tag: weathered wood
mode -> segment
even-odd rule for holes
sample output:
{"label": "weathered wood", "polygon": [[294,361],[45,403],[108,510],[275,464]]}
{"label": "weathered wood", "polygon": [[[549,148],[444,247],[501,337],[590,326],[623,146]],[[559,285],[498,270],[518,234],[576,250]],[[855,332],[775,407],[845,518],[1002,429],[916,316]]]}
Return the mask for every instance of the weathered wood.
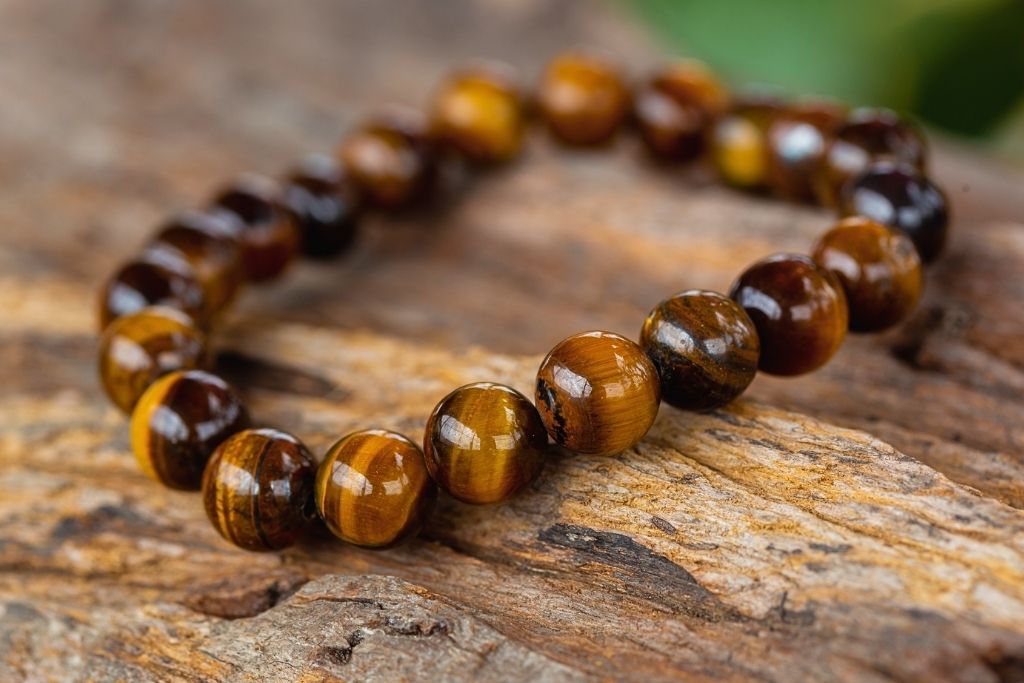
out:
{"label": "weathered wood", "polygon": [[[375,103],[424,97],[432,79],[457,60],[485,53],[533,68],[561,45],[585,41],[607,44],[641,67],[658,52],[604,5],[463,0],[443,3],[38,3],[7,4],[0,15],[0,85],[9,100],[0,111],[0,274],[0,611],[0,680],[593,680],[1024,680],[1024,341],[1024,206],[1020,176],[947,146],[940,148],[936,171],[953,193],[958,218],[951,252],[929,276],[927,301],[911,325],[892,335],[853,338],[824,372],[795,380],[757,379],[747,400],[706,416],[665,409],[641,445],[614,458],[555,457],[536,486],[509,504],[478,509],[446,500],[424,538],[395,551],[371,552],[342,547],[323,533],[284,554],[251,555],[228,547],[207,524],[197,495],[165,491],[138,472],[128,451],[126,421],[102,400],[94,376],[93,288],[99,277],[141,241],[161,215],[195,202],[238,169],[276,170],[301,151],[332,145],[341,124]],[[666,293],[693,286],[723,289],[744,264],[774,250],[803,250],[830,220],[826,213],[736,194],[712,185],[702,170],[668,173],[648,167],[629,143],[605,153],[563,153],[536,139],[522,164],[477,182],[457,205],[430,215],[370,221],[359,248],[334,266],[302,266],[274,289],[248,292],[220,338],[220,368],[241,388],[257,419],[295,431],[319,451],[344,431],[378,424],[417,437],[435,400],[462,382],[499,379],[528,392],[542,352],[567,333],[601,327],[635,337],[645,311]]]}

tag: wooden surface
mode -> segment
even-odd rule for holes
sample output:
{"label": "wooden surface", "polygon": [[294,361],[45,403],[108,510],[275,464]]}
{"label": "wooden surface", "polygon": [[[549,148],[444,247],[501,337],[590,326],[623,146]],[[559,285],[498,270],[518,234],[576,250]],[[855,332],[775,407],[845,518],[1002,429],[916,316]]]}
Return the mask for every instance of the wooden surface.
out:
{"label": "wooden surface", "polygon": [[[656,62],[660,48],[607,6],[580,1],[447,0],[440,2],[75,2],[11,0],[0,11],[0,306],[5,313],[0,332],[0,680],[819,680],[1022,681],[1024,666],[1024,177],[946,144],[937,152],[936,173],[953,195],[956,220],[950,253],[930,272],[925,305],[905,330],[851,340],[823,372],[795,380],[757,379],[747,400],[702,417],[664,408],[648,438],[615,458],[555,457],[534,488],[507,506],[474,508],[446,500],[424,538],[396,551],[370,552],[346,548],[321,535],[284,554],[251,555],[226,546],[206,522],[198,496],[164,490],[138,472],[128,451],[127,422],[101,398],[94,374],[93,292],[97,282],[170,212],[195,204],[238,170],[275,172],[305,151],[329,148],[358,115],[388,101],[422,102],[436,78],[458,61],[481,55],[512,60],[529,73],[565,44],[593,43],[615,50],[638,70]],[[649,168],[627,141],[609,153],[558,152],[537,138],[521,165],[483,180],[449,211],[368,223],[359,248],[334,266],[301,266],[280,287],[248,292],[220,340],[222,371],[239,385],[259,420],[297,432],[318,452],[348,429],[383,425],[418,439],[432,404],[458,383],[496,379],[529,392],[540,355],[565,334],[598,327],[636,337],[644,313],[664,295],[690,286],[724,289],[745,264],[775,250],[805,250],[830,219],[826,213],[733,194],[697,171],[665,173]]]}

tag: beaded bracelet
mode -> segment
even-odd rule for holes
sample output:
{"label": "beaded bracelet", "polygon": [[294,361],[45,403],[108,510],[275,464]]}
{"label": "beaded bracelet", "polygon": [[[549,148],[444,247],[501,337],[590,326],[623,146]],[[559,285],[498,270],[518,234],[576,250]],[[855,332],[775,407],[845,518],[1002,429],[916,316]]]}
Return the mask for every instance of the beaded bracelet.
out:
{"label": "beaded bracelet", "polygon": [[[201,490],[208,517],[224,538],[247,550],[272,550],[292,545],[317,514],[340,539],[364,547],[388,547],[416,533],[433,509],[439,487],[461,502],[480,504],[503,502],[537,478],[551,444],[581,454],[610,455],[629,449],[649,431],[662,400],[680,409],[709,410],[725,405],[744,392],[758,371],[793,376],[821,367],[837,351],[847,332],[883,331],[905,319],[918,303],[923,285],[922,264],[936,259],[945,241],[948,219],[945,194],[924,175],[926,143],[917,129],[888,110],[846,109],[829,101],[786,104],[768,97],[733,97],[706,68],[695,62],[674,63],[632,92],[616,68],[599,56],[572,52],[551,62],[532,101],[527,101],[504,68],[478,66],[452,76],[435,94],[428,118],[404,111],[377,118],[346,138],[336,157],[310,156],[281,183],[247,174],[217,195],[205,210],[184,213],[162,228],[145,248],[107,281],[101,292],[99,369],[103,387],[114,404],[130,415],[131,446],[143,471],[172,489]],[[210,373],[205,332],[245,284],[277,279],[301,251],[314,259],[336,256],[352,243],[363,210],[412,207],[442,188],[445,166],[456,163],[479,169],[511,161],[520,153],[527,122],[538,117],[560,143],[580,147],[602,146],[630,125],[659,162],[690,162],[706,155],[726,184],[837,208],[843,219],[821,237],[809,256],[780,253],[753,264],[736,280],[728,296],[708,291],[683,291],[658,304],[644,321],[638,344],[615,333],[596,331],[572,335],[551,349],[537,372],[535,403],[510,387],[482,382],[455,389],[437,404],[426,425],[423,448],[395,432],[373,429],[348,434],[331,446],[319,465],[299,439],[275,429],[251,429],[248,413],[228,383]]]}

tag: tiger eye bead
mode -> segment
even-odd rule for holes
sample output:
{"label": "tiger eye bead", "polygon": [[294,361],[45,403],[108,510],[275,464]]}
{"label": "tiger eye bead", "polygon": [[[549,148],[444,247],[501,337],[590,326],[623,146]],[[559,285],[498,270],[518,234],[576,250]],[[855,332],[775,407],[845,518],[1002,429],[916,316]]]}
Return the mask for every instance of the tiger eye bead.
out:
{"label": "tiger eye bead", "polygon": [[235,297],[244,278],[240,245],[233,232],[231,223],[210,213],[194,211],[189,211],[177,217],[159,231],[148,249],[174,249],[190,264],[203,288],[208,310],[215,313],[225,308]]}
{"label": "tiger eye bead", "polygon": [[440,487],[457,499],[467,503],[479,504],[496,503],[507,499],[532,482],[540,473],[547,444],[547,434],[537,410],[528,399],[510,387],[491,383],[478,383],[464,386],[452,392],[438,403],[428,421],[425,434],[424,451],[428,470]]}
{"label": "tiger eye bead", "polygon": [[141,310],[150,306],[161,305],[179,309],[201,324],[205,323],[207,308],[203,288],[193,269],[182,255],[169,251],[148,250],[139,256],[123,265],[103,284],[99,300],[99,316],[100,328],[104,329],[115,319]]}
{"label": "tiger eye bead", "polygon": [[494,65],[470,70],[456,75],[444,83],[433,99],[431,110],[431,128],[434,135],[442,144],[449,145],[471,161],[480,164],[494,164],[510,160],[520,153],[525,127],[525,117],[522,97],[511,75],[503,68]]}
{"label": "tiger eye bead", "polygon": [[881,162],[872,166],[844,186],[840,200],[840,215],[845,216],[863,216],[898,229],[907,235],[917,248],[922,261],[926,263],[934,261],[943,250],[947,237],[949,216],[947,199],[943,191],[913,167],[889,162]]}
{"label": "tiger eye bead", "polygon": [[760,348],[756,329],[746,312],[730,299],[718,293],[699,290],[689,290],[670,297],[653,309],[644,322],[641,334],[641,345],[656,367],[661,380],[661,393],[663,400],[676,407],[691,410],[708,410],[725,405],[740,395],[754,379],[757,370]]}
{"label": "tiger eye bead", "polygon": [[668,88],[659,77],[655,77],[652,81],[639,90],[634,99],[634,115],[642,140],[651,154],[657,159],[665,161],[689,161],[699,156],[703,148],[709,117],[699,103]]}
{"label": "tiger eye bead", "polygon": [[767,131],[768,155],[768,182],[776,196],[795,201],[806,201],[814,198],[814,183],[822,165],[825,153],[834,131],[843,121],[846,112],[841,106],[828,102],[807,102],[790,108],[774,118]]}
{"label": "tiger eye bead", "polygon": [[299,166],[288,176],[284,192],[284,202],[301,231],[303,254],[314,259],[327,259],[338,255],[353,243],[357,231],[360,198],[355,186],[339,164],[329,156],[314,154],[303,159]]}
{"label": "tiger eye bead", "polygon": [[617,68],[603,58],[591,54],[571,53],[556,58],[548,66],[542,78],[537,97],[541,113],[551,133],[563,143],[579,146],[600,145],[612,139],[624,122],[629,112],[630,96],[624,80]]}
{"label": "tiger eye bead", "polygon": [[247,429],[231,436],[217,447],[206,466],[202,477],[202,494],[205,511],[211,523],[224,539],[243,549],[255,551],[277,550],[293,545],[315,516],[313,493],[316,466],[310,453],[300,441],[291,435],[274,429]]}
{"label": "tiger eye bead", "polygon": [[655,366],[638,345],[622,336],[608,332],[594,331],[570,336],[555,346],[543,361],[537,375],[536,404],[548,433],[558,445],[575,452],[596,455],[609,455],[621,452],[636,444],[647,432],[654,421],[659,407],[659,379]]}
{"label": "tiger eye bead", "polygon": [[99,377],[105,392],[112,402],[124,412],[129,413],[150,384],[160,377],[170,372],[204,367],[207,362],[206,339],[186,314],[172,308],[156,306],[147,308],[115,320],[104,330],[99,343]]}
{"label": "tiger eye bead", "polygon": [[228,437],[247,427],[249,423],[248,413],[231,388],[218,377],[202,370],[177,371],[164,376],[151,385],[140,398],[132,413],[130,431],[132,449],[141,468],[147,475],[171,488],[183,490],[197,490],[200,486],[204,467],[215,448]]}
{"label": "tiger eye bead", "polygon": [[743,189],[761,189],[767,185],[769,172],[769,150],[767,137],[768,129],[775,118],[782,110],[781,104],[770,98],[747,98],[736,102],[729,111],[715,122],[710,135],[710,154],[713,165],[724,182],[732,186]]}
{"label": "tiger eye bead", "polygon": [[384,430],[373,429],[356,432],[340,439],[328,451],[317,472],[314,497],[319,514],[332,532],[343,541],[363,547],[382,548],[397,544],[416,534],[429,516],[436,500],[437,488],[427,470],[422,451],[410,440],[399,434]]}
{"label": "tiger eye bead", "polygon": [[813,258],[821,267],[830,272],[841,282],[848,302],[850,318],[850,330],[857,332],[872,332],[884,330],[904,320],[918,303],[923,287],[922,263],[913,244],[904,234],[864,217],[852,217],[844,220],[820,238],[813,252]]}
{"label": "tiger eye bead", "polygon": [[748,314],[757,330],[761,349],[758,369],[771,374],[789,376],[806,373],[824,365],[840,347],[848,328],[848,309],[840,283],[808,257],[794,254],[778,254],[764,259],[750,266],[733,285],[730,295]]}
{"label": "tiger eye bead", "polygon": [[295,259],[299,252],[301,241],[299,229],[293,218],[284,207],[281,189],[276,182],[268,178],[252,174],[242,175],[215,197],[210,209],[224,219],[232,221],[237,238],[241,246],[242,263],[246,279],[251,282],[265,282],[279,277]]}

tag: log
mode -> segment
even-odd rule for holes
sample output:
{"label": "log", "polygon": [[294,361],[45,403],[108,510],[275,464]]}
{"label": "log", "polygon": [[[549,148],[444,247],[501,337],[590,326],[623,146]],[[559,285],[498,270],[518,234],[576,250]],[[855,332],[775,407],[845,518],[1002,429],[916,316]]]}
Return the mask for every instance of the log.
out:
{"label": "log", "polygon": [[[324,148],[366,106],[427,95],[426,85],[457,60],[485,53],[533,68],[565,43],[594,42],[614,47],[639,68],[660,52],[616,10],[589,2],[324,3],[285,7],[282,3],[64,4],[18,0],[1,9],[0,42],[19,48],[0,68],[0,87],[15,95],[0,127],[0,176],[11,190],[0,199],[0,388],[0,680],[237,680],[1024,681],[1024,341],[1024,202],[1019,174],[944,142],[937,151],[936,172],[952,194],[957,218],[950,252],[929,274],[926,300],[913,320],[894,334],[854,337],[824,371],[794,380],[758,378],[745,399],[700,416],[664,407],[650,434],[632,450],[606,459],[555,453],[531,489],[507,504],[480,508],[445,499],[422,537],[396,550],[372,552],[343,546],[322,529],[286,553],[250,554],[228,546],[207,523],[197,495],[164,490],[139,472],[129,451],[126,420],[101,399],[95,376],[95,283],[169,212],[197,203],[234,172],[250,168],[272,172],[306,149]],[[452,203],[428,214],[370,218],[358,247],[334,265],[301,264],[282,284],[247,292],[217,338],[218,370],[239,387],[257,420],[298,433],[318,454],[343,432],[376,425],[418,438],[434,402],[460,383],[496,379],[530,394],[540,356],[559,338],[582,329],[608,329],[635,337],[645,312],[665,295],[690,286],[724,289],[745,264],[774,250],[804,250],[832,219],[826,212],[740,195],[716,186],[705,169],[657,170],[627,140],[601,153],[561,152],[537,135],[521,163],[473,183]]]}

